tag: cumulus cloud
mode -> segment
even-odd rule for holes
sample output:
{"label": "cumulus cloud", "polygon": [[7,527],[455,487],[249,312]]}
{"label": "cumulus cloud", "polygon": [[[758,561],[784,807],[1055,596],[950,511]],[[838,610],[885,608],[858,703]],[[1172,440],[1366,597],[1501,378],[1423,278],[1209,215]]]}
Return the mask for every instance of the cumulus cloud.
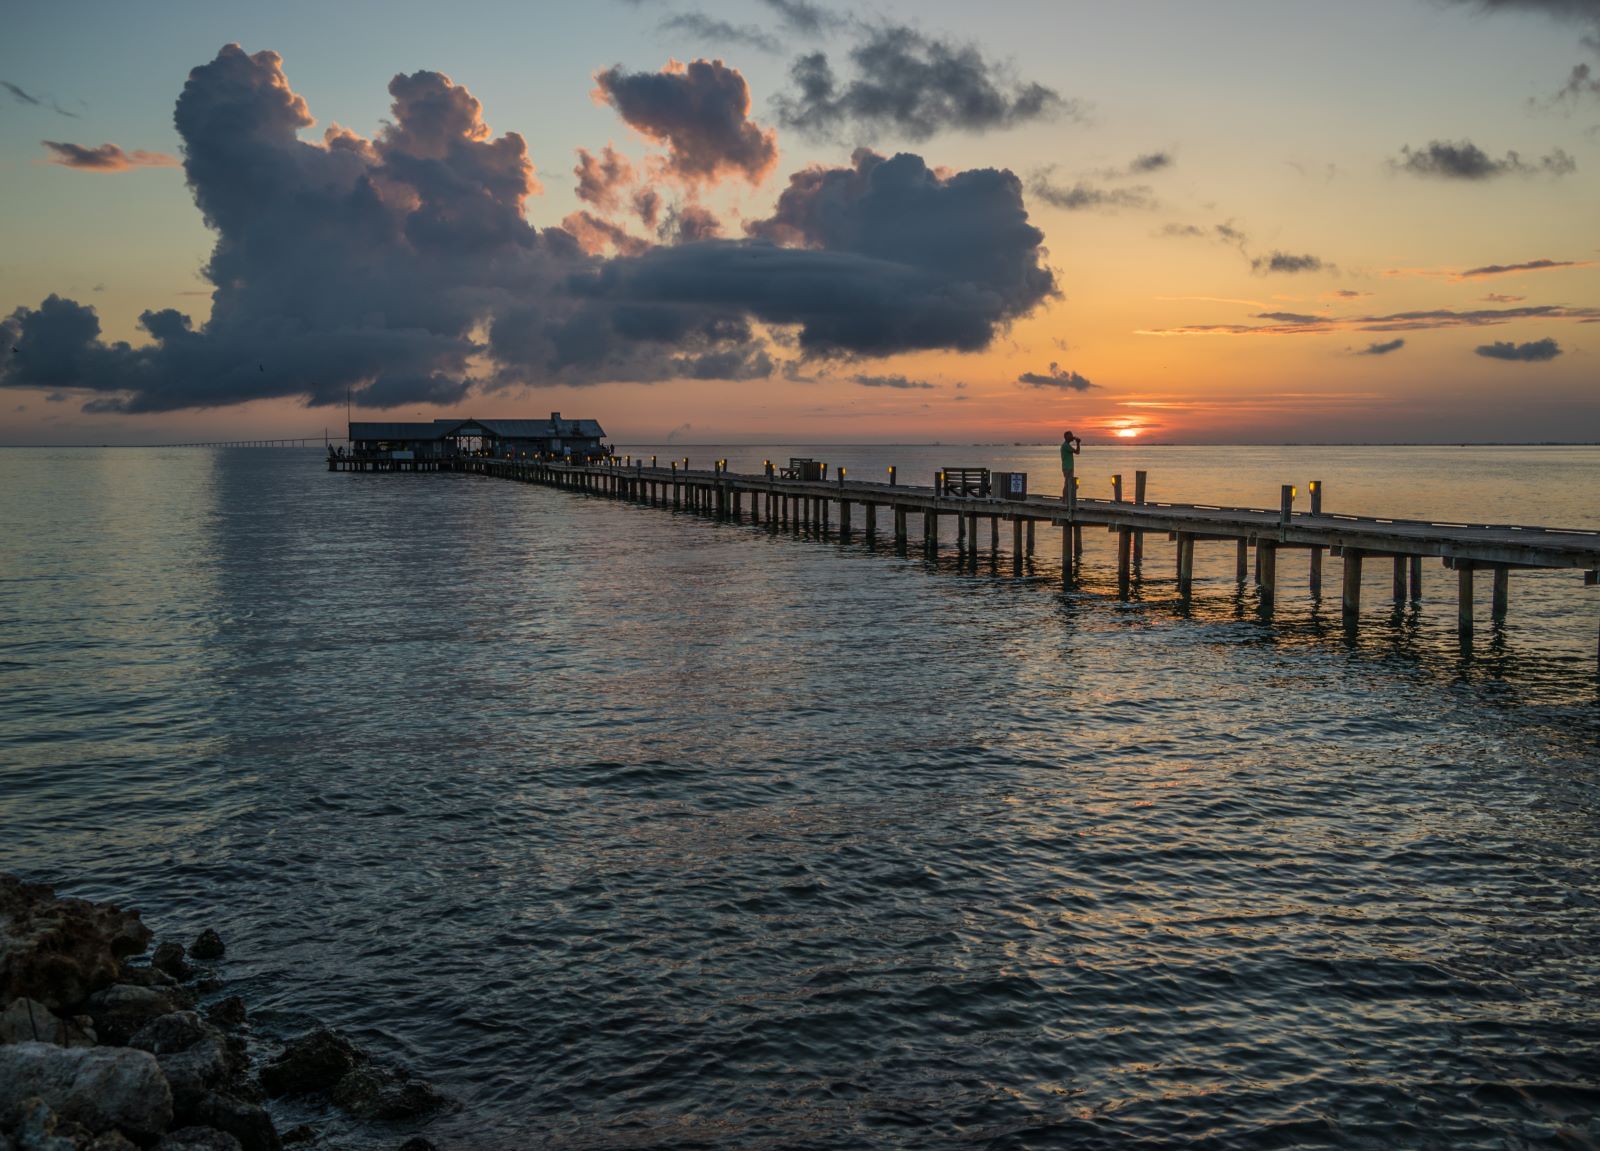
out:
{"label": "cumulus cloud", "polygon": [[1507,361],[1524,362],[1544,362],[1552,360],[1563,353],[1556,339],[1547,338],[1536,341],[1518,344],[1510,342],[1498,341],[1475,348],[1475,354],[1484,357]]}
{"label": "cumulus cloud", "polygon": [[573,172],[578,178],[576,193],[579,199],[595,205],[604,212],[617,211],[621,191],[636,179],[633,167],[626,157],[618,153],[608,143],[598,158],[583,147],[577,149],[579,161]]}
{"label": "cumulus cloud", "polygon": [[1390,341],[1370,343],[1367,348],[1355,354],[1370,356],[1381,356],[1389,354],[1403,348],[1406,342],[1404,338],[1396,338]]}
{"label": "cumulus cloud", "polygon": [[1264,256],[1251,259],[1252,270],[1258,273],[1290,273],[1315,272],[1324,270],[1327,266],[1320,258],[1310,254],[1295,254],[1274,250]]}
{"label": "cumulus cloud", "polygon": [[395,76],[389,122],[370,140],[334,124],[316,143],[299,138],[313,118],[272,52],[249,53],[231,44],[191,72],[175,111],[188,185],[216,242],[202,273],[213,286],[210,318],[201,326],[173,308],[143,312],[144,344],[104,340],[96,309],[56,295],[0,318],[0,339],[18,351],[0,360],[0,386],[88,393],[90,410],[154,411],[219,406],[278,396],[299,396],[312,405],[343,404],[347,388],[362,406],[456,402],[474,389],[698,376],[756,380],[773,373],[767,334],[790,341],[806,355],[874,356],[921,349],[976,351],[1057,291],[1014,174],[1004,171],[934,172],[918,156],[858,152],[850,167],[796,173],[770,218],[753,220],[741,239],[702,239],[711,225],[678,212],[670,245],[649,245],[590,213],[542,230],[528,222],[527,203],[538,187],[525,143],[516,133],[493,135],[471,93],[438,72]]}
{"label": "cumulus cloud", "polygon": [[561,227],[573,236],[582,250],[587,254],[598,255],[609,249],[624,255],[637,255],[649,249],[651,245],[647,240],[633,236],[623,227],[587,211],[580,210],[564,217]]}
{"label": "cumulus cloud", "polygon": [[1035,171],[1030,177],[1028,188],[1033,195],[1055,207],[1067,210],[1113,210],[1124,208],[1145,210],[1154,208],[1157,202],[1150,187],[1144,185],[1104,188],[1079,180],[1069,186],[1054,182],[1052,166]]}
{"label": "cumulus cloud", "polygon": [[657,233],[664,241],[679,243],[692,243],[719,237],[723,231],[722,223],[711,210],[701,205],[693,203],[670,208]]}
{"label": "cumulus cloud", "polygon": [[1516,151],[1508,151],[1502,159],[1495,160],[1468,139],[1455,142],[1435,140],[1425,146],[1414,150],[1408,145],[1402,146],[1400,158],[1389,161],[1393,168],[1413,175],[1457,180],[1480,181],[1510,174],[1530,175],[1540,173],[1561,177],[1576,171],[1576,162],[1564,150],[1557,148],[1535,162],[1525,163]]}
{"label": "cumulus cloud", "polygon": [[945,130],[983,132],[1079,111],[1077,105],[1041,83],[1014,81],[1003,67],[984,58],[976,47],[926,36],[906,26],[886,25],[873,28],[849,54],[857,75],[841,85],[826,54],[819,52],[796,58],[790,71],[796,92],[774,99],[782,124],[816,137],[832,138],[848,130],[861,137],[889,131],[918,142]]}
{"label": "cumulus cloud", "polygon": [[866,387],[906,390],[933,390],[936,386],[925,381],[908,379],[905,375],[882,375],[856,374],[850,378],[857,384]]}
{"label": "cumulus cloud", "polygon": [[626,123],[647,138],[668,148],[667,173],[691,185],[733,176],[757,185],[776,166],[778,157],[776,133],[749,120],[750,92],[742,73],[718,61],[701,59],[685,64],[673,60],[660,72],[625,73],[619,65],[595,75],[597,99],[612,106]]}
{"label": "cumulus cloud", "polygon": [[176,167],[179,160],[167,154],[142,150],[126,151],[114,144],[106,143],[93,149],[66,142],[43,140],[41,144],[52,152],[50,163],[81,170],[101,172],[116,172],[145,167]]}
{"label": "cumulus cloud", "polygon": [[1051,388],[1081,392],[1098,387],[1076,371],[1062,369],[1058,363],[1051,362],[1047,373],[1025,372],[1018,376],[1017,382],[1039,388]]}

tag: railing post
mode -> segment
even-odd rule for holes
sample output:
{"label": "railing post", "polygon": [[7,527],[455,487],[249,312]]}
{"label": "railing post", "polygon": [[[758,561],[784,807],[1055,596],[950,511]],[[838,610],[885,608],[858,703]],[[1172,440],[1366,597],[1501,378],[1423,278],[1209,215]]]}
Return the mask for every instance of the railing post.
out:
{"label": "railing post", "polygon": [[896,467],[893,465],[888,466],[889,486],[896,486]]}
{"label": "railing post", "polygon": [[1122,474],[1115,474],[1111,477],[1113,497],[1112,495],[1113,502],[1119,503],[1122,502]]}

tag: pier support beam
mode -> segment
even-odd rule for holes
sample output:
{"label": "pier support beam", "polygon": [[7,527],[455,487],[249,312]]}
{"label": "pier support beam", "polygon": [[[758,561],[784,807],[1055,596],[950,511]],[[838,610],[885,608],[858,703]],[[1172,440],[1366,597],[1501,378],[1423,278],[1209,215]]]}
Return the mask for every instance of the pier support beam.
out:
{"label": "pier support beam", "polygon": [[1177,582],[1180,595],[1186,599],[1191,595],[1193,578],[1194,538],[1193,533],[1179,532],[1176,539],[1177,557]]}
{"label": "pier support beam", "polygon": [[1023,573],[1023,520],[1019,517],[1013,517],[1013,577],[1020,577]]}
{"label": "pier support beam", "polygon": [[1118,593],[1120,598],[1127,598],[1130,588],[1130,572],[1133,532],[1129,529],[1123,528],[1117,530],[1117,561]]}
{"label": "pier support beam", "polygon": [[1276,575],[1276,557],[1278,549],[1276,543],[1258,539],[1256,547],[1259,602],[1262,607],[1269,610],[1274,606],[1277,586]]}
{"label": "pier support beam", "polygon": [[1461,562],[1457,564],[1458,586],[1458,634],[1463,642],[1470,642],[1473,632],[1474,598],[1474,570],[1471,562]]}
{"label": "pier support beam", "polygon": [[865,533],[869,539],[875,538],[877,529],[876,520],[877,505],[869,501],[865,506]]}
{"label": "pier support beam", "polygon": [[1493,570],[1492,618],[1496,622],[1502,622],[1507,615],[1509,595],[1509,567],[1505,565],[1495,565]]}
{"label": "pier support beam", "polygon": [[1320,598],[1322,590],[1323,547],[1312,547],[1310,551],[1309,572],[1309,591],[1314,598]]}
{"label": "pier support beam", "polygon": [[1353,628],[1359,617],[1360,603],[1363,553],[1357,549],[1346,547],[1342,551],[1343,568],[1342,612],[1346,627]]}
{"label": "pier support beam", "polygon": [[1422,556],[1414,555],[1409,558],[1410,567],[1409,590],[1410,601],[1414,603],[1422,601]]}
{"label": "pier support beam", "polygon": [[1236,567],[1236,582],[1242,586],[1247,580],[1249,573],[1249,541],[1242,537],[1237,540]]}
{"label": "pier support beam", "polygon": [[852,531],[852,501],[846,500],[840,500],[840,531],[841,539],[848,539]]}
{"label": "pier support beam", "polygon": [[1393,572],[1393,582],[1392,596],[1393,600],[1397,605],[1405,602],[1407,595],[1407,585],[1408,557],[1401,555],[1395,555],[1392,562]]}
{"label": "pier support beam", "polygon": [[895,546],[899,554],[904,555],[906,551],[907,540],[906,531],[906,511],[897,505],[894,509],[894,532]]}

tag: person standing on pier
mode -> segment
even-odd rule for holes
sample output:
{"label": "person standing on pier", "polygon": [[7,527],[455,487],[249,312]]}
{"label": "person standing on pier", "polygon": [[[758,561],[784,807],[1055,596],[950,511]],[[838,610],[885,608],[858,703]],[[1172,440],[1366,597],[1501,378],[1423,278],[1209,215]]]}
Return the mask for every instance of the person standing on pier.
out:
{"label": "person standing on pier", "polygon": [[1076,510],[1075,457],[1081,450],[1081,439],[1075,437],[1072,431],[1068,430],[1063,433],[1063,442],[1061,448],[1061,464],[1064,478],[1062,500],[1072,512]]}

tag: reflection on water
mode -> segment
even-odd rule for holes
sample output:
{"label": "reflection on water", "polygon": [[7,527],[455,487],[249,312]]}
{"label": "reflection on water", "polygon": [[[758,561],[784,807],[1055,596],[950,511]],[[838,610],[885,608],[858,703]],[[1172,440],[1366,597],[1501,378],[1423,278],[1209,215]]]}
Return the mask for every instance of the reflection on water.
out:
{"label": "reflection on water", "polygon": [[1516,576],[1506,628],[1484,628],[1464,659],[1445,587],[1393,609],[1376,579],[1354,640],[1283,559],[1275,612],[1234,584],[1231,548],[1201,549],[1193,600],[1176,596],[1169,543],[1152,536],[1128,601],[1118,601],[1110,536],[1088,535],[1082,581],[1062,588],[1059,537],[1045,531],[1024,581],[959,569],[949,545],[932,561],[469,477],[329,476],[310,452],[0,453],[6,552],[0,556],[0,866],[134,902],[175,935],[215,922],[230,941],[228,971],[274,1033],[319,1017],[431,1075],[467,1105],[427,1133],[444,1147],[1455,1146],[1593,1145],[1600,1094],[1600,805],[1596,801],[1595,605],[1571,577]]}

